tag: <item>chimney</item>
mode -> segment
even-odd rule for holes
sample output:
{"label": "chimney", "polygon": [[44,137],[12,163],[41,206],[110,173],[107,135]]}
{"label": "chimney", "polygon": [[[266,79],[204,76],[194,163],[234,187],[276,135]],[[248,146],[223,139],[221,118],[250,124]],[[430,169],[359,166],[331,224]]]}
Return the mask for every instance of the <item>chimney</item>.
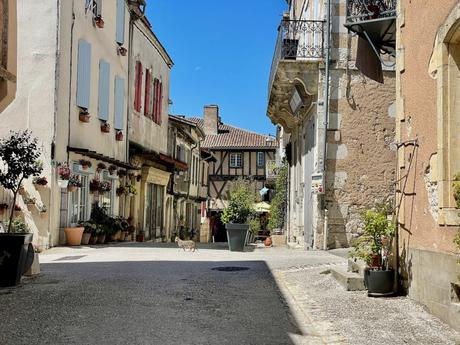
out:
{"label": "chimney", "polygon": [[204,129],[205,135],[217,135],[218,131],[218,125],[220,121],[219,114],[219,107],[216,105],[207,105],[205,106],[204,107]]}

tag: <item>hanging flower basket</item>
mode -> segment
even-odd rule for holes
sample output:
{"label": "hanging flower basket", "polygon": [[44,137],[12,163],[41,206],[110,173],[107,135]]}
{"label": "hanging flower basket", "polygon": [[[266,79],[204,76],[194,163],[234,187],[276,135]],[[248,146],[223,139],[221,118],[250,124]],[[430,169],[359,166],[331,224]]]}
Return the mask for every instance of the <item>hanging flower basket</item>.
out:
{"label": "hanging flower basket", "polygon": [[106,123],[108,122],[105,122],[101,123],[101,132],[106,133],[110,133],[110,124]]}
{"label": "hanging flower basket", "polygon": [[110,165],[108,168],[109,173],[110,173],[112,176],[117,169],[117,166],[113,165]]}
{"label": "hanging flower basket", "polygon": [[107,181],[100,181],[99,184],[99,192],[103,193],[108,192],[110,192],[112,188],[112,186],[111,182]]}
{"label": "hanging flower basket", "polygon": [[91,193],[99,192],[100,186],[100,181],[95,179],[94,179],[90,181],[89,189]]}
{"label": "hanging flower basket", "polygon": [[97,164],[97,169],[96,169],[99,173],[103,170],[107,169],[107,166],[103,163],[101,162]]}
{"label": "hanging flower basket", "polygon": [[79,113],[79,121],[85,123],[89,123],[90,121],[90,117],[91,117],[87,111],[83,111]]}
{"label": "hanging flower basket", "polygon": [[118,49],[118,54],[122,56],[126,56],[127,52],[127,49],[124,47],[120,46]]}
{"label": "hanging flower basket", "polygon": [[80,161],[79,159],[79,164],[80,164],[83,170],[87,170],[92,167],[92,163],[88,160],[82,159]]}
{"label": "hanging flower basket", "polygon": [[45,189],[48,183],[47,178],[45,177],[34,177],[33,180],[33,184],[36,190],[41,190]]}
{"label": "hanging flower basket", "polygon": [[64,189],[68,187],[68,184],[69,180],[65,180],[59,179],[58,182],[58,186],[62,189]]}

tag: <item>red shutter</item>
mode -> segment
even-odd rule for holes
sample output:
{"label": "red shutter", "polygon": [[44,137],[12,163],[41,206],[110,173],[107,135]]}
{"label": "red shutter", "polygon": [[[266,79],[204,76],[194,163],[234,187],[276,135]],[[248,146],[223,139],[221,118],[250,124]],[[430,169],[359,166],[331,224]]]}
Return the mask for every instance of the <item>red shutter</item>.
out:
{"label": "red shutter", "polygon": [[142,74],[143,72],[142,67],[142,63],[138,61],[136,62],[135,81],[135,90],[134,107],[136,111],[140,112],[141,108],[141,101],[142,81]]}
{"label": "red shutter", "polygon": [[157,107],[158,101],[158,79],[155,78],[154,83],[154,105],[153,103],[154,120],[157,124],[158,122],[158,105]]}
{"label": "red shutter", "polygon": [[158,114],[159,112],[158,121],[159,119],[158,123],[161,124],[162,122],[162,99],[163,95],[162,82],[159,82],[159,91],[158,108]]}
{"label": "red shutter", "polygon": [[149,108],[150,100],[150,83],[151,75],[149,70],[146,70],[145,90],[144,116],[150,116],[150,106]]}

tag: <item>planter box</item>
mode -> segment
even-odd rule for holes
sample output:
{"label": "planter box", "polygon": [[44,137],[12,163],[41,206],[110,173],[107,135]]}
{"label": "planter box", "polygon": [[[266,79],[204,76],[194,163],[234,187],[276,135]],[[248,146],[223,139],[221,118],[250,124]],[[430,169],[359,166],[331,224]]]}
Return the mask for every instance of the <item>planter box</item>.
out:
{"label": "planter box", "polygon": [[249,228],[249,224],[226,224],[227,235],[228,245],[230,251],[244,251],[245,244],[247,235]]}
{"label": "planter box", "polygon": [[33,234],[4,233],[0,233],[0,286],[4,287],[18,285],[24,272],[26,266],[29,249],[29,245],[32,243]]}
{"label": "planter box", "polygon": [[82,235],[83,235],[84,227],[80,227],[72,228],[69,227],[64,229],[66,237],[66,241],[67,245],[72,246],[77,246],[81,245]]}

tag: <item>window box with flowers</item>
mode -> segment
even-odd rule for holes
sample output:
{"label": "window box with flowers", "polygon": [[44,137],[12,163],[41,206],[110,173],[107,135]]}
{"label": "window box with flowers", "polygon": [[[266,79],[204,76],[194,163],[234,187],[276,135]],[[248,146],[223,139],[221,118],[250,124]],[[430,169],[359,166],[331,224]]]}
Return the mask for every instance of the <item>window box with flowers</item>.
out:
{"label": "window box with flowers", "polygon": [[36,190],[41,190],[45,189],[48,183],[47,178],[45,177],[34,177],[33,180],[33,184]]}
{"label": "window box with flowers", "polygon": [[79,177],[75,175],[72,175],[69,180],[68,182],[68,186],[67,188],[69,192],[75,192],[77,189],[82,187],[82,184]]}

